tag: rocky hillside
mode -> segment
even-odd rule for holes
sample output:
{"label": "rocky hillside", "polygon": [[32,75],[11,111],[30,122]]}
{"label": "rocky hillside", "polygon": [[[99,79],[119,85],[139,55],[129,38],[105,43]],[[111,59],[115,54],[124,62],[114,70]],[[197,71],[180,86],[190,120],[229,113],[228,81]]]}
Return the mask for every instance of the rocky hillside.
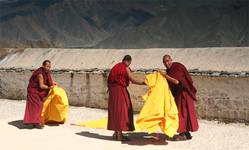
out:
{"label": "rocky hillside", "polygon": [[91,48],[165,48],[175,47],[179,48],[186,47],[224,47],[249,46],[249,0],[159,0],[0,0],[0,47],[65,47],[70,48],[74,47]]}

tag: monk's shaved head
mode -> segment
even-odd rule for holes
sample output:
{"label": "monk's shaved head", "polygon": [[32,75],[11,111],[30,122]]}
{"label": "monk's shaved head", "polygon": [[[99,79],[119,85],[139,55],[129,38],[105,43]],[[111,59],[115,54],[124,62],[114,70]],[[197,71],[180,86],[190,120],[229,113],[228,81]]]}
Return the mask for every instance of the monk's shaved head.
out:
{"label": "monk's shaved head", "polygon": [[163,56],[163,61],[166,59],[171,59],[172,60],[171,56],[167,54]]}
{"label": "monk's shaved head", "polygon": [[51,61],[49,60],[44,60],[42,64],[44,66],[48,65],[47,64],[47,63],[51,64]]}
{"label": "monk's shaved head", "polygon": [[51,61],[49,60],[44,60],[42,64],[42,67],[47,70],[50,70],[51,68]]}
{"label": "monk's shaved head", "polygon": [[171,66],[173,62],[171,56],[167,54],[163,56],[163,63],[165,66],[165,67],[169,69]]}
{"label": "monk's shaved head", "polygon": [[125,55],[122,61],[128,66],[131,64],[132,58],[130,55]]}
{"label": "monk's shaved head", "polygon": [[133,58],[129,55],[125,55],[122,61],[131,61],[132,59]]}

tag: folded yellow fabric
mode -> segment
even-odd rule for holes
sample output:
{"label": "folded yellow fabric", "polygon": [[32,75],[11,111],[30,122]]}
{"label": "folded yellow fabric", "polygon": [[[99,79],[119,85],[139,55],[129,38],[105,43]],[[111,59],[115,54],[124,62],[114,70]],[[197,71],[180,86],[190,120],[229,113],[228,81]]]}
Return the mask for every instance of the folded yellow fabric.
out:
{"label": "folded yellow fabric", "polygon": [[148,90],[147,94],[143,96],[145,103],[136,121],[137,126],[139,129],[137,130],[146,130],[150,133],[157,132],[160,128],[162,132],[163,132],[170,137],[173,137],[176,133],[179,125],[178,118],[178,112],[177,107],[175,103],[174,98],[169,88],[167,81],[161,74],[157,72],[158,73],[154,73],[147,75],[146,74],[146,78],[145,82],[148,86]]}
{"label": "folded yellow fabric", "polygon": [[61,88],[57,86],[55,86],[51,89],[50,89],[49,93],[43,105],[42,113],[41,115],[42,121],[43,123],[52,122],[56,122],[63,123],[67,119],[69,108],[68,99],[65,91]]}

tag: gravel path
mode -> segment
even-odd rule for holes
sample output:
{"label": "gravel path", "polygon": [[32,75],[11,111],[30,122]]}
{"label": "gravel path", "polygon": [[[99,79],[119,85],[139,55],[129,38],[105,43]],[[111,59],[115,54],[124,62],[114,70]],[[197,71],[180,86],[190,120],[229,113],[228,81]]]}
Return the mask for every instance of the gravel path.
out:
{"label": "gravel path", "polygon": [[184,141],[178,142],[168,141],[167,145],[163,142],[156,142],[151,139],[144,133],[136,133],[130,134],[132,141],[123,143],[111,140],[112,131],[85,128],[83,127],[71,126],[70,123],[74,123],[101,118],[107,115],[107,111],[83,107],[70,107],[69,120],[63,125],[45,126],[44,130],[32,129],[23,129],[22,120],[25,107],[25,101],[16,101],[0,99],[0,137],[1,149],[6,150],[48,150],[70,150],[74,149],[107,150],[148,150],[159,150],[163,149],[178,150],[178,149],[197,150],[245,150],[249,148],[249,126],[242,124],[228,124],[218,123],[214,121],[210,121],[200,120],[200,130],[193,134],[193,139],[189,141]]}

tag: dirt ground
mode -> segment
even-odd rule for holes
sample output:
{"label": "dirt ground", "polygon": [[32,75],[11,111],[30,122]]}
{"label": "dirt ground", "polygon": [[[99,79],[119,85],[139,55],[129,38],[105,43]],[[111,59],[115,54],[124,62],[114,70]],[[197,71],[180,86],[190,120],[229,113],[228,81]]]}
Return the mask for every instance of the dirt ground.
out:
{"label": "dirt ground", "polygon": [[164,149],[177,150],[181,149],[194,150],[205,150],[209,149],[216,150],[246,150],[249,146],[249,126],[242,124],[229,124],[219,123],[215,121],[210,121],[200,120],[200,128],[198,132],[193,133],[193,139],[188,141],[182,141],[178,142],[168,141],[167,145],[163,140],[158,142],[153,140],[145,133],[128,133],[131,139],[129,142],[120,142],[112,140],[112,132],[110,131],[99,129],[92,129],[69,125],[72,123],[77,123],[89,120],[92,120],[104,117],[108,114],[105,110],[94,109],[83,107],[70,107],[69,117],[66,123],[62,125],[46,125],[44,129],[41,130],[37,129],[29,129],[25,126],[21,125],[25,107],[25,101],[17,101],[0,99],[0,144],[2,150],[58,150],[78,150],[82,149],[99,150],[141,150],[159,150]]}

